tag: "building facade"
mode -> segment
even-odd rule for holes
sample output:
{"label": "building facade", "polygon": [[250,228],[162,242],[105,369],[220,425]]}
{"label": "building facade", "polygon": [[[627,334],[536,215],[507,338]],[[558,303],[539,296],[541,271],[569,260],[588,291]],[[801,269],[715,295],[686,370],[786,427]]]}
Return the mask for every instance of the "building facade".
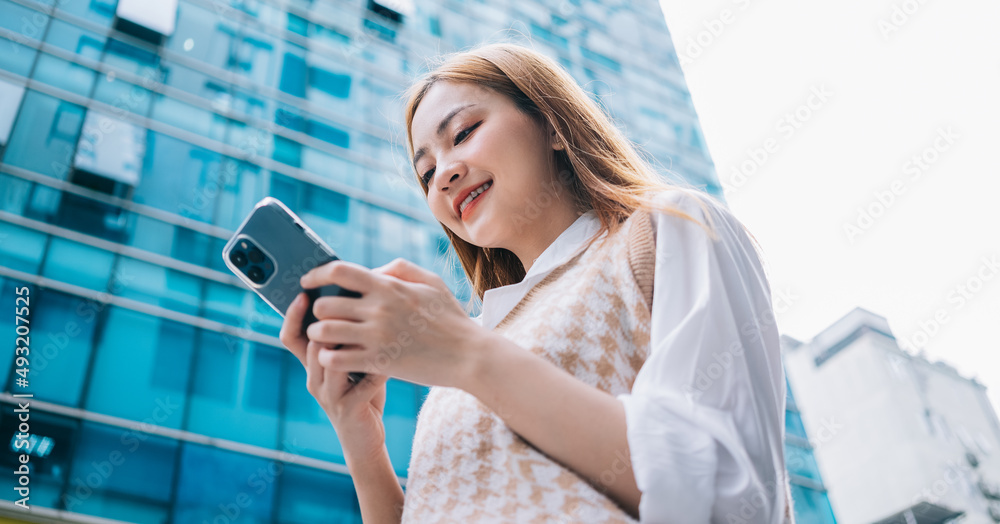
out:
{"label": "building facade", "polygon": [[[723,199],[659,6],[653,1],[609,3],[570,0],[545,3],[259,0],[0,0],[0,302],[30,321],[30,355],[25,363],[14,336],[22,326],[15,316],[0,315],[3,392],[0,396],[0,461],[5,471],[16,471],[21,452],[31,459],[29,515],[12,503],[23,498],[19,475],[0,474],[1,514],[20,520],[163,522],[359,522],[358,507],[334,431],[316,401],[306,392],[303,367],[277,341],[281,318],[229,273],[221,260],[221,248],[253,204],[268,195],[280,198],[345,259],[373,268],[401,256],[441,275],[460,301],[470,301],[470,289],[441,228],[429,212],[409,170],[403,141],[401,90],[426,67],[425,58],[492,39],[526,41],[559,61],[600,102],[659,166]],[[426,388],[391,380],[385,414],[389,453],[403,483],[415,421]],[[22,433],[20,403],[30,393],[30,430]]]}
{"label": "building facade", "polygon": [[[833,512],[826,487],[814,455],[814,448],[828,438],[833,430],[829,424],[821,425],[810,432],[806,430],[800,409],[791,386],[788,381],[786,372],[785,451],[786,467],[788,471],[796,524],[836,524],[837,520]],[[782,347],[792,340],[782,334]]]}
{"label": "building facade", "polygon": [[901,351],[885,319],[858,307],[804,344],[787,338],[784,358],[790,384],[795,389],[805,428],[813,435],[826,431],[815,447],[815,455],[837,517],[842,524],[882,523],[929,524],[956,522],[982,524],[1000,522],[1000,425],[982,384],[962,376],[949,366]]}

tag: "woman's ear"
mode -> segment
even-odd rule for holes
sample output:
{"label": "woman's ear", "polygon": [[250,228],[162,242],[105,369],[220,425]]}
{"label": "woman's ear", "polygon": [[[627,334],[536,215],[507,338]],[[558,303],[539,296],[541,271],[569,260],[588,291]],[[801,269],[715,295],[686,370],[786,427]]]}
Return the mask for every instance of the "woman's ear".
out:
{"label": "woman's ear", "polygon": [[551,146],[554,150],[564,150],[565,146],[553,126],[550,123],[547,128]]}

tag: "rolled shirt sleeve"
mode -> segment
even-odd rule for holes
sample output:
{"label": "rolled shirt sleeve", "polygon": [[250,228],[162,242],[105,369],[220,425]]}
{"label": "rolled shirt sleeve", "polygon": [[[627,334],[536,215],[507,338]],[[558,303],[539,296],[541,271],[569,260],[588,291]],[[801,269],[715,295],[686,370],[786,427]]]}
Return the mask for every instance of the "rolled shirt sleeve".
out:
{"label": "rolled shirt sleeve", "polygon": [[719,203],[695,191],[677,189],[656,197],[705,224],[706,216],[696,199],[706,204],[718,238],[713,241],[701,227],[688,220],[660,212],[651,214],[657,244],[651,331],[650,354],[638,374],[630,393],[617,396],[624,404],[631,461],[641,496],[639,511],[641,523],[783,522],[788,499],[783,446],[784,434],[785,384],[769,284],[756,251],[737,219]]}

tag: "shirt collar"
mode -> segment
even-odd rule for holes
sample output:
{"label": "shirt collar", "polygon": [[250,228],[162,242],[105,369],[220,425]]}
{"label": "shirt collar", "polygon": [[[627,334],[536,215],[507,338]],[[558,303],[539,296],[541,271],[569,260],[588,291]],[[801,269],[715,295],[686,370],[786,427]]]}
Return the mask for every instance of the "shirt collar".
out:
{"label": "shirt collar", "polygon": [[[575,256],[594,235],[600,228],[600,220],[594,210],[589,210],[580,216],[566,229],[542,252],[529,269],[522,281],[491,289],[485,291],[483,298],[483,310],[498,308],[503,309],[518,296],[524,293],[549,273]],[[489,306],[490,301],[496,303],[494,307]]]}
{"label": "shirt collar", "polygon": [[594,210],[589,210],[580,216],[549,245],[535,261],[529,269],[525,276],[524,281],[543,276],[572,258],[584,244],[600,228],[600,222]]}
{"label": "shirt collar", "polygon": [[580,216],[553,241],[538,257],[528,270],[521,281],[487,290],[483,295],[483,308],[476,320],[482,326],[491,330],[500,322],[531,288],[555,269],[569,261],[583,249],[584,245],[601,228],[601,221],[597,216],[597,212],[591,209]]}

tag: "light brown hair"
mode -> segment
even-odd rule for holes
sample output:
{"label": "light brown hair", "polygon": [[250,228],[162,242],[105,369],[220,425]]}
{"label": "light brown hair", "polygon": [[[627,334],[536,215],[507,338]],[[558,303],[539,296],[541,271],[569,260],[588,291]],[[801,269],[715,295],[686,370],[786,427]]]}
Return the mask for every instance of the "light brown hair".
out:
{"label": "light brown hair", "polygon": [[[650,165],[603,111],[559,64],[539,52],[513,43],[494,43],[439,57],[439,63],[406,90],[405,117],[408,155],[412,162],[414,151],[411,126],[417,108],[430,88],[439,81],[469,83],[509,97],[522,112],[536,119],[539,124],[550,123],[564,147],[554,151],[559,168],[557,191],[569,191],[569,201],[581,215],[592,208],[602,224],[593,240],[607,230],[609,238],[636,209],[656,210],[692,221],[700,225],[713,240],[717,238],[713,225],[705,225],[679,210],[655,204],[652,199],[659,191],[678,188],[693,189],[691,185],[667,182]],[[477,296],[481,301],[486,290],[519,282],[525,277],[525,270],[519,258],[511,251],[501,248],[485,248],[469,243],[442,225]],[[416,168],[412,166],[419,185],[426,195],[428,190]],[[711,216],[705,204],[699,200],[705,216],[711,223]]]}

